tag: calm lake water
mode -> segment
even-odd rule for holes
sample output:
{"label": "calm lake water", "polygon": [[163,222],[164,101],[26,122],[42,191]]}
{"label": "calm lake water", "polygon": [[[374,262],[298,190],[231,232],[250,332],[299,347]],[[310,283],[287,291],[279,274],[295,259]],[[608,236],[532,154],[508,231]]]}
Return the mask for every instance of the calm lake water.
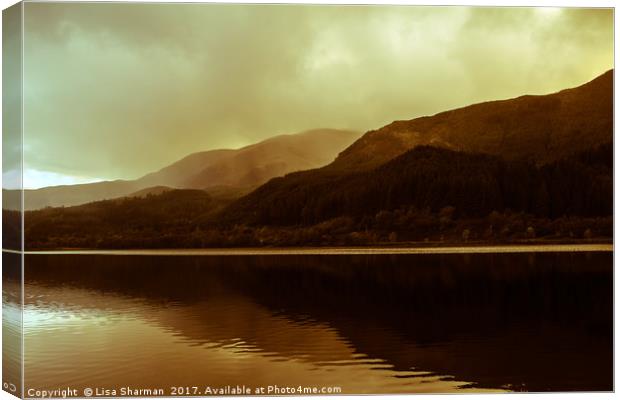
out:
{"label": "calm lake water", "polygon": [[[83,388],[161,388],[169,395],[171,387],[190,386],[221,388],[229,385],[297,387],[340,387],[344,394],[365,393],[491,391],[612,391],[613,303],[612,252],[560,253],[344,255],[250,255],[208,256],[60,254],[26,255],[24,332],[25,389],[54,389],[62,387]],[[18,319],[19,286],[7,272],[3,293],[6,336]],[[5,366],[16,362],[19,352],[14,341],[4,344],[15,347],[5,355]]]}

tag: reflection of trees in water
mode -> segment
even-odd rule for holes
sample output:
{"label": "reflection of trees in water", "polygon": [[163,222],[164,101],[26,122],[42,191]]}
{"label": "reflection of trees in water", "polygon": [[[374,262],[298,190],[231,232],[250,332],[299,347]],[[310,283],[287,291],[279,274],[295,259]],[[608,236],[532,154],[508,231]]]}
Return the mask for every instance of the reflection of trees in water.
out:
{"label": "reflection of trees in water", "polygon": [[[611,253],[540,253],[534,254],[308,256],[153,257],[149,256],[28,256],[26,279],[45,285],[67,285],[143,298],[151,302],[175,302],[185,306],[176,318],[168,312],[165,322],[192,341],[209,341],[216,332],[220,340],[239,337],[267,351],[280,352],[284,355],[300,354],[294,343],[269,339],[280,331],[295,332],[289,322],[334,328],[359,353],[385,360],[401,372],[415,368],[456,376],[460,380],[475,382],[478,387],[499,387],[504,385],[531,390],[611,389],[612,353],[612,308]],[[185,324],[188,318],[212,321],[204,324]],[[236,312],[244,314],[225,321],[224,315]],[[304,352],[316,351],[306,345]],[[313,332],[298,329],[296,334]]]}

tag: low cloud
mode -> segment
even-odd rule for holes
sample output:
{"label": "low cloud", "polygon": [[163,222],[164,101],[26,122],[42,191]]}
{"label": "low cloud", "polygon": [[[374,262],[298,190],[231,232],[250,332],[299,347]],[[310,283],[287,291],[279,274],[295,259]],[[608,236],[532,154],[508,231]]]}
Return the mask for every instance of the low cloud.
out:
{"label": "low cloud", "polygon": [[226,147],[239,147],[278,134],[323,127],[371,130],[397,119],[409,119],[484,100],[510,97],[528,93],[546,93],[582,83],[613,67],[613,10],[505,8],[263,5],[74,3],[26,3],[25,84],[27,166],[35,170],[85,177],[134,178],[196,151]]}

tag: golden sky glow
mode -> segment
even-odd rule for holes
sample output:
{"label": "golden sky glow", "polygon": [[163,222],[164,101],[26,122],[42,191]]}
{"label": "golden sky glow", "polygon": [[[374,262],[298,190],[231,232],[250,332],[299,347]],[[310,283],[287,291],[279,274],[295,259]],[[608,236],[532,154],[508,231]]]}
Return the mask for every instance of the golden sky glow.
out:
{"label": "golden sky glow", "polygon": [[586,82],[613,67],[613,12],[609,9],[573,9],[347,6],[153,4],[101,3],[79,4],[25,3],[25,158],[31,176],[49,176],[49,182],[25,182],[26,186],[53,184],[63,175],[91,178],[135,178],[195,151],[243,146],[274,135],[321,127],[369,130],[398,119],[409,119],[484,100],[507,98],[529,93],[547,93]]}

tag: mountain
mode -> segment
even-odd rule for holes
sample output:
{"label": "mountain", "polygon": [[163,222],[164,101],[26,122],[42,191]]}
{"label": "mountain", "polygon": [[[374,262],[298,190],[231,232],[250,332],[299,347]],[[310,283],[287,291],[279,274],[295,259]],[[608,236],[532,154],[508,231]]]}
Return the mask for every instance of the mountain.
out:
{"label": "mountain", "polygon": [[25,210],[30,210],[53,207],[78,205],[100,200],[117,198],[130,195],[148,188],[162,186],[181,189],[203,189],[209,192],[225,193],[227,197],[244,194],[270,179],[290,172],[323,166],[332,161],[339,153],[359,137],[359,133],[350,131],[330,129],[317,129],[296,134],[276,136],[261,142],[235,150],[223,149],[194,153],[156,172],[148,174],[136,180],[118,180],[85,184],[56,186],[24,191]]}
{"label": "mountain", "polygon": [[220,161],[234,154],[237,150],[223,149],[207,151],[193,153],[176,162],[157,171],[146,175],[136,180],[137,185],[145,188],[155,186],[182,187],[186,187],[185,182],[188,178],[204,168]]}
{"label": "mountain", "polygon": [[[185,170],[179,170],[174,179],[177,183],[176,187],[198,188],[202,189],[219,186],[242,187],[255,187],[274,177],[281,176],[290,172],[308,169],[326,165],[334,160],[338,153],[355,141],[360,136],[357,132],[327,129],[317,129],[293,135],[280,135],[252,145],[236,150],[209,162],[203,161],[201,169]],[[177,163],[165,169],[167,173],[180,165]],[[165,171],[163,170],[155,174],[156,180],[161,181],[157,176]]]}
{"label": "mountain", "polygon": [[509,161],[497,156],[479,153],[469,153],[428,146],[419,146],[374,169],[347,174],[301,172],[274,179],[229,206],[219,218],[226,225],[244,223],[252,225],[307,226],[343,216],[356,218],[369,217],[373,218],[382,211],[405,210],[427,210],[432,213],[439,213],[443,208],[450,207],[457,218],[482,218],[493,212],[522,212],[544,218],[558,218],[565,215],[590,217],[611,215],[613,208],[613,145],[609,143],[567,158],[541,166],[525,161]]}
{"label": "mountain", "polygon": [[[613,70],[584,85],[545,96],[522,96],[515,99],[483,103],[409,121],[398,121],[378,130],[368,132],[340,154],[332,164],[319,169],[294,173],[273,180],[232,204],[223,212],[222,221],[231,223],[272,224],[290,225],[315,223],[341,215],[362,215],[402,206],[429,207],[457,206],[458,212],[478,216],[496,210],[510,209],[550,216],[597,214],[596,207],[605,215],[610,212],[607,202],[612,198],[609,161],[613,155]],[[580,164],[570,157],[593,151],[608,164],[596,162],[594,166]],[[541,166],[552,165],[561,175],[557,184],[547,178]],[[598,198],[588,206],[581,204],[590,195]],[[563,195],[569,204],[562,211],[551,209],[565,202]],[[539,201],[549,213],[543,212],[530,201]],[[549,197],[551,191],[562,191],[562,196]],[[527,198],[521,203],[513,203],[522,197]],[[508,191],[516,183],[521,186]]]}
{"label": "mountain", "polygon": [[[29,248],[85,247],[181,247],[230,246],[369,245],[400,240],[466,242],[472,238],[492,242],[534,239],[571,240],[613,237],[613,72],[609,72],[583,86],[544,96],[523,96],[516,99],[485,103],[405,122],[396,122],[378,130],[369,132],[339,154],[335,161],[320,168],[297,171],[273,178],[243,196],[243,189],[230,189],[230,179],[239,184],[247,182],[248,170],[256,182],[264,178],[261,172],[280,161],[279,154],[292,152],[298,166],[303,160],[284,136],[276,138],[230,153],[187,178],[183,184],[203,188],[210,183],[211,195],[204,190],[182,191],[174,190],[156,194],[72,207],[32,211],[25,214],[27,244]],[[274,153],[267,158],[266,142]],[[302,140],[315,154],[318,150]]]}
{"label": "mountain", "polygon": [[134,181],[114,180],[116,181],[108,181],[84,184],[52,186],[39,189],[28,189],[24,190],[24,210],[30,210],[39,209],[47,207],[56,207],[77,205],[99,200],[116,198],[126,196],[143,188]]}
{"label": "mountain", "polygon": [[[202,190],[172,190],[140,197],[126,197],[71,207],[50,208],[25,212],[25,235],[27,249],[58,248],[162,248],[339,245],[365,245],[394,240],[398,237],[418,241],[430,237],[437,241],[476,238],[505,241],[518,240],[536,234],[554,239],[611,237],[613,230],[613,145],[607,144],[543,166],[523,161],[508,161],[493,155],[460,152],[427,146],[419,146],[375,169],[347,175],[294,173],[284,178],[276,178],[231,205],[230,200],[214,198]],[[4,213],[4,226],[12,226],[9,213]]]}
{"label": "mountain", "polygon": [[548,95],[528,95],[508,100],[486,102],[411,120],[394,122],[380,129],[368,132],[339,155],[330,168],[352,170],[368,169],[379,165],[416,146],[429,145],[458,151],[475,152],[497,155],[510,160],[522,159],[542,163],[550,162],[610,141],[613,133],[613,69],[583,85]]}

